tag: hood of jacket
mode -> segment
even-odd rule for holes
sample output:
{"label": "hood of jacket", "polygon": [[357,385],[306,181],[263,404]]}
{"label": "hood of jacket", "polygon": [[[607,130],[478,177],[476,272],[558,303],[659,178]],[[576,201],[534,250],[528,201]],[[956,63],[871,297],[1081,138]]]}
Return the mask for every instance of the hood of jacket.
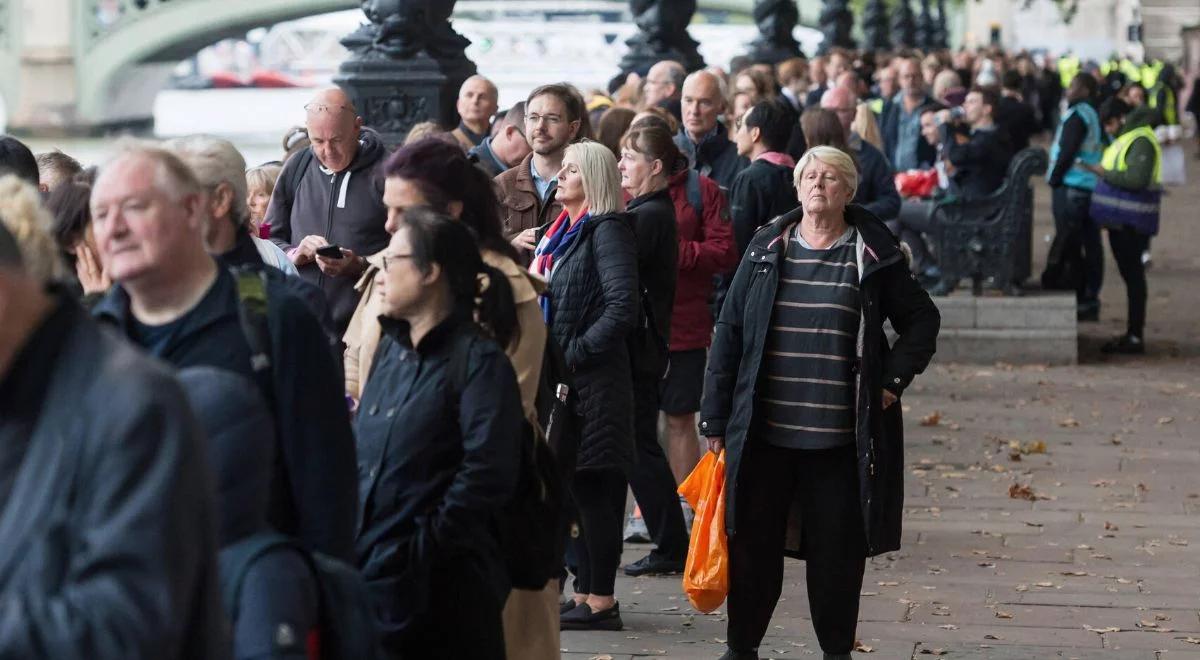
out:
{"label": "hood of jacket", "polygon": [[[360,130],[359,145],[354,158],[346,171],[357,172],[374,167],[387,155],[387,148],[379,134],[373,128],[364,127]],[[323,173],[332,174],[332,170],[327,169],[317,158],[317,164]],[[316,157],[315,150],[312,156]]]}
{"label": "hood of jacket", "polygon": [[226,370],[204,366],[184,368],[178,372],[178,379],[207,438],[209,468],[216,477],[219,531],[218,544],[223,547],[266,528],[271,477],[273,468],[275,430],[269,407],[255,385],[244,377]]}

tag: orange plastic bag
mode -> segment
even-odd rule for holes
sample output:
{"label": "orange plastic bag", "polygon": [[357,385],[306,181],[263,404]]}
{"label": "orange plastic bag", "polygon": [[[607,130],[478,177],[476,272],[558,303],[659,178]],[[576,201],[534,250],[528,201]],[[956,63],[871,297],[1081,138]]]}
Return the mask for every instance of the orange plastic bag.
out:
{"label": "orange plastic bag", "polygon": [[706,613],[713,611],[726,599],[729,587],[729,562],[725,524],[725,454],[723,449],[720,454],[706,453],[697,466],[679,487],[678,492],[685,497],[695,513],[682,585],[689,601],[696,610]]}

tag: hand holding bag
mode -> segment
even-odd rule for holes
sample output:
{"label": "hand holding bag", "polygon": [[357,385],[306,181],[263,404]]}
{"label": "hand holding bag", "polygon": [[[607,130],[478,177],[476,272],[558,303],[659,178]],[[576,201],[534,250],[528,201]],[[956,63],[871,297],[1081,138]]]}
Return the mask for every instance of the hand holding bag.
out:
{"label": "hand holding bag", "polygon": [[685,497],[695,512],[682,585],[689,601],[697,611],[708,613],[720,606],[727,596],[729,587],[729,559],[725,526],[725,453],[723,449],[719,455],[707,451],[698,465],[679,487],[678,492]]}

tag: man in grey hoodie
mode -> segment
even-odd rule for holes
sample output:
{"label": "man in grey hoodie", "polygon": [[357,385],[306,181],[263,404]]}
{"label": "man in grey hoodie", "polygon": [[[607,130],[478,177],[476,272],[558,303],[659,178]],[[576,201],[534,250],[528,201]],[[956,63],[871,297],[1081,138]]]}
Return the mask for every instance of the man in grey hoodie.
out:
{"label": "man in grey hoodie", "polygon": [[[382,202],[384,180],[377,166],[387,155],[387,149],[379,135],[369,128],[365,128],[352,103],[342,90],[332,89],[319,92],[305,107],[307,114],[306,126],[312,145],[289,160],[280,175],[266,215],[271,227],[271,240],[287,253],[302,278],[315,284],[325,293],[338,335],[343,333],[359,301],[353,285],[367,266],[365,257],[385,248],[390,237],[384,227],[388,211]],[[317,251],[332,246],[339,247],[340,257],[323,256]]]}

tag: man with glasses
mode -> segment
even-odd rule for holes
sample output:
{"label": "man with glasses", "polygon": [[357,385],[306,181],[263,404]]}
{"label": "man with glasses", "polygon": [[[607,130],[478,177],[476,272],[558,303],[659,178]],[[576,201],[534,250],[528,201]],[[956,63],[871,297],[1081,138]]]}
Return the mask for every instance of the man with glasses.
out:
{"label": "man with glasses", "polygon": [[555,197],[556,180],[566,147],[580,134],[585,115],[585,106],[582,97],[574,87],[564,83],[539,86],[531,92],[525,104],[525,137],[532,151],[516,166],[500,174],[495,180],[499,188],[500,212],[506,236],[528,262],[536,245],[535,235],[537,228],[557,218],[563,209]]}
{"label": "man with glasses", "polygon": [[884,222],[894,219],[899,212],[901,201],[894,183],[893,170],[888,160],[880,150],[864,140],[851,128],[857,109],[857,96],[845,87],[831,87],[821,98],[821,108],[835,112],[845,132],[847,145],[859,166],[859,185],[853,201],[862,206]]}
{"label": "man with glasses", "polygon": [[681,98],[681,91],[687,72],[681,63],[670,60],[663,60],[650,67],[643,85],[642,95],[643,109],[654,107],[660,107],[672,113],[678,120],[682,121]]}
{"label": "man with glasses", "polygon": [[359,301],[353,284],[366,268],[365,255],[375,254],[386,247],[389,237],[384,227],[387,213],[382,201],[384,180],[377,166],[388,152],[378,133],[364,127],[348,97],[340,88],[320,91],[305,107],[307,114],[306,125],[311,146],[288,160],[279,176],[265,219],[271,227],[271,240],[286,253],[303,278],[321,288],[327,298],[337,337],[342,335]]}
{"label": "man with glasses", "polygon": [[494,178],[522,160],[532,152],[525,135],[525,101],[520,101],[506,112],[493,134],[468,151],[468,158],[490,177]]}

